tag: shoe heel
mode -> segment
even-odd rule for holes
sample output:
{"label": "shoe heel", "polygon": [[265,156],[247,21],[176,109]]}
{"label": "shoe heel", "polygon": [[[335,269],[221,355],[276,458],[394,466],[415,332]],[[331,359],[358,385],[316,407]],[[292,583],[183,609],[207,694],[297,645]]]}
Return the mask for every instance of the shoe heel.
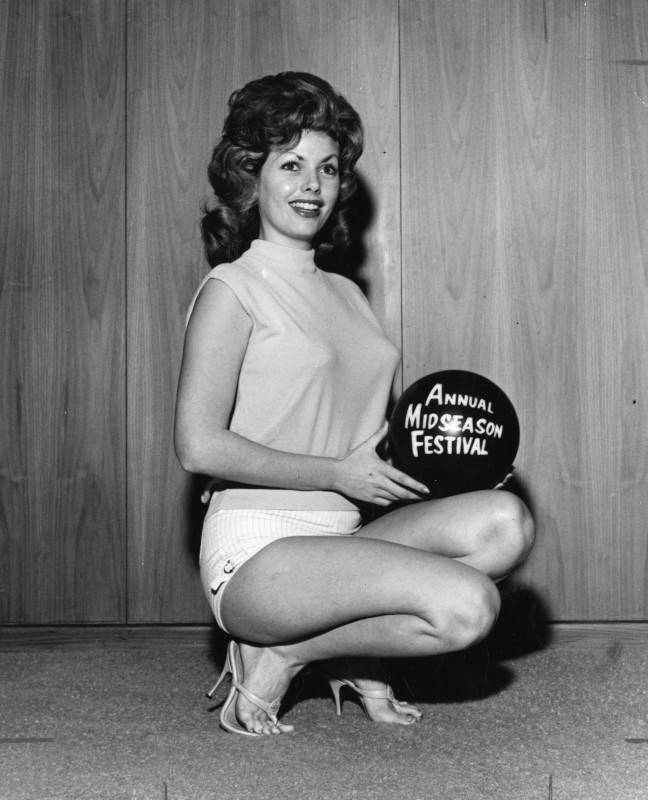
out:
{"label": "shoe heel", "polygon": [[223,682],[228,675],[233,674],[231,661],[230,656],[229,647],[228,649],[226,658],[221,672],[216,682],[208,692],[206,696],[211,699],[215,693],[218,688]]}
{"label": "shoe heel", "polygon": [[341,716],[342,710],[341,700],[340,696],[340,692],[341,688],[344,684],[341,680],[334,678],[329,678],[329,684],[334,700],[336,708],[336,712],[338,716]]}
{"label": "shoe heel", "polygon": [[214,695],[216,691],[223,682],[227,676],[228,672],[223,669],[215,684],[212,687],[206,694],[207,697],[211,699]]}

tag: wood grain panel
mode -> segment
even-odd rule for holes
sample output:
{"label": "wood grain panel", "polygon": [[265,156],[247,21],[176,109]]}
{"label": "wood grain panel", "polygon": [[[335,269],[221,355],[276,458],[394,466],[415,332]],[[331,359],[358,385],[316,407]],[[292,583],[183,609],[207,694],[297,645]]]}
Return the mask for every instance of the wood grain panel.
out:
{"label": "wood grain panel", "polygon": [[640,2],[425,3],[406,0],[401,5],[403,163],[425,163],[421,174],[403,170],[403,267],[405,382],[438,368],[465,368],[488,374],[510,394],[521,416],[522,440],[518,464],[519,482],[532,503],[539,528],[539,542],[521,577],[535,587],[556,619],[645,619],[646,524],[641,513],[646,489],[646,459],[640,431],[648,372],[644,355],[647,343],[646,294],[646,67],[648,8]]}
{"label": "wood grain panel", "polygon": [[[576,315],[579,327],[576,356],[580,381],[590,390],[581,396],[581,434],[587,446],[575,488],[582,499],[583,536],[580,556],[588,567],[585,600],[591,615],[601,619],[645,617],[648,610],[646,578],[648,531],[644,508],[648,487],[644,438],[648,371],[648,293],[646,285],[648,210],[648,79],[648,40],[648,5],[638,2],[588,4],[583,20],[582,55],[584,59],[582,181],[585,188],[580,225]],[[572,608],[580,601],[574,595]]]}
{"label": "wood grain panel", "polygon": [[182,474],[172,451],[172,424],[174,397],[182,342],[185,309],[205,269],[197,226],[200,203],[207,195],[206,168],[210,152],[221,131],[228,94],[248,80],[288,68],[318,73],[342,91],[363,115],[368,133],[367,153],[362,162],[367,194],[375,207],[362,274],[375,308],[397,340],[400,329],[398,290],[399,247],[398,78],[397,6],[389,0],[333,0],[325,3],[314,0],[204,0],[155,2],[140,0],[129,5],[128,300],[129,571],[129,620],[133,622],[183,622],[209,619],[195,564],[200,525],[197,484]]}
{"label": "wood grain panel", "polygon": [[3,117],[0,162],[0,239],[4,251],[0,295],[0,345],[3,368],[0,389],[0,619],[9,623],[124,622],[125,570],[123,297],[124,293],[123,167],[124,159],[124,4],[81,0],[26,1],[0,4],[0,105]]}

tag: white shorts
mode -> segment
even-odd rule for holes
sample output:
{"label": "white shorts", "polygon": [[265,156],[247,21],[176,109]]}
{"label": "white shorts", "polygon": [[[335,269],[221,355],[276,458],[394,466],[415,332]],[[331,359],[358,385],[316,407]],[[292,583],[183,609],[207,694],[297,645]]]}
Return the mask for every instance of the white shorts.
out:
{"label": "white shorts", "polygon": [[344,510],[327,511],[322,510],[264,509],[226,509],[210,507],[203,525],[200,552],[200,571],[202,584],[217,623],[221,629],[227,633],[221,617],[220,606],[225,585],[239,567],[268,544],[282,538],[294,536],[329,536],[352,535],[362,527],[360,511]]}

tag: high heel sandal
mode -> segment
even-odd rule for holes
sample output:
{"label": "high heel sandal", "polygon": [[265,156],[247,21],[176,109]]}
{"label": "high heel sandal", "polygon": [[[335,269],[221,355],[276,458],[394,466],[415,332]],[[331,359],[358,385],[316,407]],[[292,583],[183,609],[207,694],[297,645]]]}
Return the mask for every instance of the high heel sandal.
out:
{"label": "high heel sandal", "polygon": [[281,701],[280,697],[270,703],[261,699],[242,685],[240,681],[241,669],[241,661],[238,645],[235,641],[231,640],[228,647],[226,659],[220,675],[214,685],[207,694],[210,699],[227,676],[231,674],[231,686],[228,694],[221,707],[220,716],[220,724],[223,729],[229,732],[244,735],[257,737],[262,734],[245,729],[237,720],[235,705],[238,692],[265,713],[274,726],[278,725],[277,715]]}
{"label": "high heel sandal", "polygon": [[[358,695],[365,714],[370,718],[364,699],[364,698],[386,700],[396,711],[396,707],[407,707],[414,708],[404,701],[400,701],[396,699],[390,686],[386,686],[385,690],[377,689],[363,689],[349,679],[340,678],[329,676],[328,679],[332,694],[335,702],[337,715],[340,716],[342,712],[342,704],[340,694],[342,688],[347,687]],[[410,714],[413,722],[419,720],[421,716],[420,712]]]}

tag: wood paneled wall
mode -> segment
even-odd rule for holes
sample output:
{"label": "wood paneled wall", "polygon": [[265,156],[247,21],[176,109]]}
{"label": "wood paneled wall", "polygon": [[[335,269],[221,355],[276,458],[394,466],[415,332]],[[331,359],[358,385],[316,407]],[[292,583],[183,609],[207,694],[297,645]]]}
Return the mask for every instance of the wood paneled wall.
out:
{"label": "wood paneled wall", "polygon": [[648,526],[645,515],[648,355],[648,6],[642,2],[579,2],[567,0],[466,3],[409,1],[402,4],[401,93],[402,116],[404,372],[406,381],[438,368],[467,368],[486,374],[508,391],[520,413],[522,436],[517,475],[538,520],[538,543],[524,573],[559,619],[635,619],[645,617]]}
{"label": "wood paneled wall", "polygon": [[36,623],[77,621],[118,622],[124,619],[126,603],[125,581],[126,519],[124,352],[125,346],[124,284],[125,264],[124,221],[125,58],[122,2],[5,0],[0,5],[0,86],[1,142],[0,241],[2,249],[2,280],[0,292],[0,350],[2,367],[0,394],[0,618],[4,622]]}
{"label": "wood paneled wall", "polygon": [[645,428],[648,328],[645,309],[648,254],[648,7],[640,0],[399,0],[0,0],[1,173],[0,226],[3,255],[0,313],[2,363],[0,469],[0,621],[9,623],[110,622],[208,622],[197,573],[201,485],[182,473],[172,451],[172,419],[185,309],[205,270],[197,229],[200,205],[207,195],[206,164],[221,129],[227,95],[250,78],[284,69],[316,71],[347,95],[365,121],[368,145],[360,165],[364,198],[371,211],[359,277],[388,332],[403,349],[403,382],[440,368],[474,369],[495,379],[514,399],[523,426],[517,478],[538,519],[539,541],[521,579],[538,592],[554,619],[644,619],[648,614],[645,580],[647,553]]}
{"label": "wood paneled wall", "polygon": [[194,290],[206,271],[197,226],[201,202],[207,197],[206,169],[211,150],[220,136],[228,94],[254,77],[290,68],[320,73],[352,98],[369,127],[378,131],[363,162],[369,194],[376,198],[389,197],[373,226],[384,234],[369,238],[372,297],[382,317],[390,320],[396,337],[401,326],[390,312],[398,296],[391,288],[398,285],[398,152],[398,9],[391,1],[295,0],[280,3],[257,0],[198,0],[166,2],[140,0],[130,6],[128,22],[129,81],[128,116],[128,339],[129,621],[208,620],[196,569],[200,522],[200,483],[181,474],[172,451],[172,416],[185,313]]}

